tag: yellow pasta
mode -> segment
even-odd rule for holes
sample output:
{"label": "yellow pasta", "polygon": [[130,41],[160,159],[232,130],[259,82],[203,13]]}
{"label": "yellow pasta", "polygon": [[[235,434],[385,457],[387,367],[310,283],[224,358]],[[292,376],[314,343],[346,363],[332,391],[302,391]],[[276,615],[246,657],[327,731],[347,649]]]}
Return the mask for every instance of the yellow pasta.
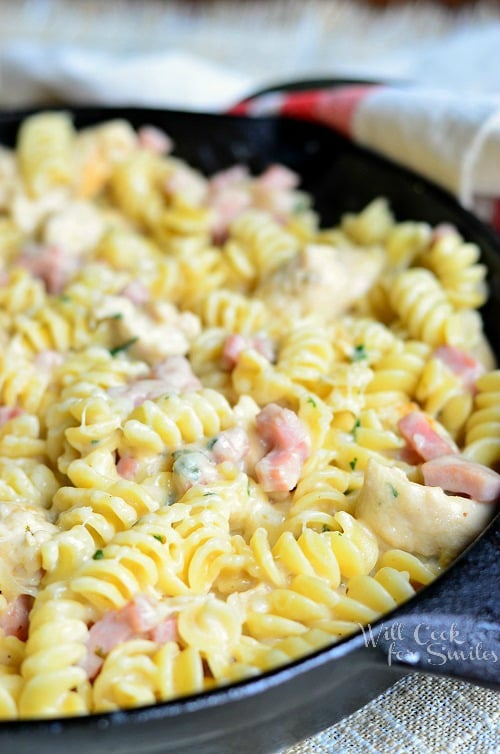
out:
{"label": "yellow pasta", "polygon": [[[499,464],[500,383],[477,310],[487,293],[478,249],[453,231],[410,220],[396,221],[384,197],[326,229],[290,170],[276,164],[255,177],[242,165],[206,177],[170,153],[168,138],[117,119],[76,132],[67,113],[42,113],[24,121],[15,150],[0,149],[0,719],[52,718],[108,712],[162,702],[255,676],[339,641],[412,597],[487,524],[500,490],[500,477],[490,470]],[[459,463],[466,481],[457,490],[448,466]],[[426,472],[445,464],[437,483],[426,484]],[[485,500],[480,482],[486,473],[493,489]]]}

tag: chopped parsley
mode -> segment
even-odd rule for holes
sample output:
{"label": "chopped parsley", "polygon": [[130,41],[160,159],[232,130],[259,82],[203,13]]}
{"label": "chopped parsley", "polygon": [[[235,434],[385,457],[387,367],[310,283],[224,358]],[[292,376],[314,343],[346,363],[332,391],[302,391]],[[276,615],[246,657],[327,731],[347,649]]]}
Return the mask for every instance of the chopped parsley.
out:
{"label": "chopped parsley", "polygon": [[93,557],[94,560],[100,560],[104,558],[104,553],[102,549],[97,549],[92,557]]}
{"label": "chopped parsley", "polygon": [[217,442],[218,438],[217,436],[216,436],[207,441],[207,442],[206,446],[208,450],[211,450]]}
{"label": "chopped parsley", "polygon": [[305,195],[299,197],[294,206],[292,210],[293,214],[300,214],[308,210],[310,206],[310,202],[307,196]]}
{"label": "chopped parsley", "polygon": [[353,436],[356,437],[356,432],[359,427],[360,429],[361,423],[360,419],[356,419],[356,420],[351,431],[352,431]]}
{"label": "chopped parsley", "polygon": [[322,527],[321,532],[323,533],[327,532],[331,532],[332,531],[330,527],[328,525],[324,524]]}
{"label": "chopped parsley", "polygon": [[174,454],[173,472],[186,478],[194,482],[198,482],[202,474],[202,470],[200,467],[200,460],[202,463],[204,458],[199,451],[185,451],[179,453],[178,457]]}
{"label": "chopped parsley", "polygon": [[350,466],[353,471],[355,470],[358,460],[357,456],[356,458],[355,456],[349,463]]}
{"label": "chopped parsley", "polygon": [[182,456],[184,454],[191,452],[189,449],[182,448],[182,449],[177,450],[172,453],[172,458],[175,460]]}
{"label": "chopped parsley", "polygon": [[118,354],[127,350],[138,341],[138,337],[133,337],[121,344],[113,348],[109,349],[109,353],[114,357]]}
{"label": "chopped parsley", "polygon": [[59,296],[59,300],[64,303],[68,303],[72,301],[71,300],[70,296],[66,294],[63,294]]}
{"label": "chopped parsley", "polygon": [[355,346],[351,355],[351,360],[354,362],[366,359],[368,355],[364,344],[360,344]]}
{"label": "chopped parsley", "polygon": [[311,397],[308,397],[306,402],[313,406],[313,408],[317,408],[317,404],[315,400]]}
{"label": "chopped parsley", "polygon": [[165,544],[166,540],[165,536],[160,534],[153,534],[152,536],[161,543],[164,544]]}
{"label": "chopped parsley", "polygon": [[109,318],[113,320],[120,320],[123,318],[123,314],[121,312],[117,312],[117,313],[110,315],[110,317]]}
{"label": "chopped parsley", "polygon": [[91,445],[95,445],[99,443],[99,439],[92,439],[90,442]]}
{"label": "chopped parsley", "polygon": [[393,496],[396,498],[399,496],[399,493],[397,489],[390,483],[388,483],[388,484]]}

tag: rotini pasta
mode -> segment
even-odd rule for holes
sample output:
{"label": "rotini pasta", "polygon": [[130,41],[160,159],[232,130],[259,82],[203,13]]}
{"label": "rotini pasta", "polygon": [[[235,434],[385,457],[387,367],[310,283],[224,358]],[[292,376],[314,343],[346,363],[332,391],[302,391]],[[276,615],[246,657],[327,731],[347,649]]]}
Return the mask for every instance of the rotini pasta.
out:
{"label": "rotini pasta", "polygon": [[26,119],[14,150],[0,150],[0,719],[50,718],[106,712],[158,703],[257,675],[339,641],[402,603],[428,583],[486,524],[500,495],[500,476],[493,470],[500,461],[500,382],[477,311],[487,294],[479,250],[451,229],[395,219],[383,197],[331,228],[322,228],[308,196],[298,190],[298,177],[284,166],[270,166],[258,177],[239,165],[207,178],[171,154],[167,134],[115,120],[77,132],[66,113],[46,113]]}

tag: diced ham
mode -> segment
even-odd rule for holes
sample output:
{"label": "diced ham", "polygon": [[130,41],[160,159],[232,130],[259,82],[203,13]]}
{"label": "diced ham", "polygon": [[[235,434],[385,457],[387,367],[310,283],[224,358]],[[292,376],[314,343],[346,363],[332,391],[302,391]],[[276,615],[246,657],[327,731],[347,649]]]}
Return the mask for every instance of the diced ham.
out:
{"label": "diced ham", "polygon": [[282,165],[270,165],[256,180],[257,183],[271,189],[284,190],[292,190],[296,188],[300,181],[299,176],[294,172]]}
{"label": "diced ham", "polygon": [[0,627],[3,631],[5,636],[14,636],[25,642],[28,636],[29,620],[29,614],[33,604],[33,597],[23,593],[10,602],[6,610],[0,618]]}
{"label": "diced ham", "polygon": [[120,293],[120,295],[124,296],[136,305],[141,306],[150,300],[150,294],[148,290],[142,282],[138,280],[134,280],[127,284]]}
{"label": "diced ham", "polygon": [[298,482],[303,464],[310,452],[310,440],[306,430],[299,418],[294,412],[277,404],[271,403],[259,412],[256,418],[256,426],[258,435],[270,451],[255,465],[257,477],[264,490],[270,492],[280,492],[293,489]]}
{"label": "diced ham", "polygon": [[94,679],[99,672],[105,658],[118,644],[137,638],[149,639],[161,644],[177,639],[177,616],[161,617],[161,612],[158,606],[144,595],[136,595],[125,607],[118,611],[109,611],[99,620],[90,627],[87,640],[87,654],[81,664],[86,671],[90,679]]}
{"label": "diced ham", "polygon": [[159,155],[164,155],[170,153],[173,148],[173,143],[169,136],[162,130],[155,126],[145,124],[138,129],[137,135],[139,144],[141,147]]}
{"label": "diced ham", "polygon": [[201,387],[201,383],[192,371],[190,363],[184,356],[172,356],[157,364],[151,370],[151,379],[140,379],[124,385],[110,388],[107,393],[112,397],[118,399],[123,398],[129,401],[134,408],[141,405],[147,400],[153,400],[169,393],[181,393],[197,390]]}
{"label": "diced ham", "polygon": [[129,640],[134,637],[135,633],[126,617],[121,612],[115,611],[109,611],[100,620],[93,624],[89,630],[87,641],[87,654],[82,662],[82,666],[85,670],[89,678],[92,679],[97,675],[103,663],[105,656],[116,646],[121,643]]}
{"label": "diced ham", "polygon": [[438,358],[453,372],[460,378],[465,388],[473,392],[475,387],[476,380],[485,372],[485,368],[478,360],[468,353],[457,347],[448,345],[443,345],[436,349],[434,355]]}
{"label": "diced ham", "polygon": [[214,241],[220,243],[226,239],[230,225],[242,212],[250,207],[251,203],[249,192],[242,188],[233,188],[222,191],[209,198],[209,205],[212,210],[211,230]]}
{"label": "diced ham", "polygon": [[420,411],[413,411],[401,419],[398,423],[399,430],[411,449],[417,452],[421,458],[427,461],[440,456],[458,453],[458,450],[451,439],[444,436],[434,429],[432,419]]}
{"label": "diced ham", "polygon": [[236,185],[244,183],[249,179],[248,169],[242,165],[234,165],[227,169],[220,171],[212,176],[209,181],[209,191],[212,193],[216,193],[230,188],[234,188]]}
{"label": "diced ham", "polygon": [[270,452],[256,464],[255,469],[257,478],[263,490],[267,492],[282,492],[289,491],[295,488],[299,480],[304,460],[302,455],[298,450],[291,448],[286,449],[276,449]]}
{"label": "diced ham", "polygon": [[231,369],[237,364],[240,357],[243,352],[248,346],[248,339],[242,335],[236,334],[231,334],[226,340],[223,347],[222,359],[226,366]]}
{"label": "diced ham", "polygon": [[51,371],[64,363],[64,356],[58,352],[50,349],[43,349],[35,358],[35,365],[40,369],[44,371]]}
{"label": "diced ham", "polygon": [[146,596],[138,594],[120,611],[120,615],[129,625],[134,632],[139,633],[143,633],[148,632],[158,624],[158,614],[156,606]]}
{"label": "diced ham", "polygon": [[193,372],[189,361],[184,356],[170,356],[152,367],[151,376],[163,381],[165,385],[165,391],[182,392],[188,392],[197,390],[201,388],[201,383]]}
{"label": "diced ham", "polygon": [[44,283],[48,293],[57,295],[61,293],[69,280],[76,271],[78,264],[76,259],[66,254],[59,246],[53,245],[37,245],[33,244],[25,248],[19,257],[17,263],[30,271],[32,275],[41,279]]}
{"label": "diced ham", "polygon": [[256,418],[257,431],[262,440],[272,449],[292,449],[297,450],[304,460],[308,457],[310,442],[306,429],[296,413],[275,403],[270,403],[261,410]]}
{"label": "diced ham", "polygon": [[117,471],[120,476],[128,480],[133,480],[137,472],[139,465],[137,460],[131,456],[122,456],[118,461],[116,465]]}
{"label": "diced ham", "polygon": [[266,336],[257,335],[251,337],[238,334],[231,334],[226,340],[224,344],[222,358],[225,365],[230,369],[234,368],[237,364],[243,352],[249,349],[254,349],[270,362],[274,360],[275,356],[274,347],[272,341]]}
{"label": "diced ham", "polygon": [[431,244],[436,242],[447,236],[453,235],[456,236],[458,235],[458,230],[454,225],[447,223],[441,223],[436,226],[433,231],[430,240]]}
{"label": "diced ham", "polygon": [[465,459],[457,455],[444,455],[428,461],[421,466],[424,479],[426,485],[440,487],[447,492],[454,493],[460,495],[466,495],[479,502],[488,503],[494,503],[500,499],[500,474],[485,466]]}
{"label": "diced ham", "polygon": [[235,165],[228,169],[214,174],[208,183],[207,205],[212,209],[212,220],[211,225],[214,241],[219,243],[226,239],[229,226],[235,218],[251,205],[251,197],[248,189],[249,183],[249,174],[247,168],[241,165]]}
{"label": "diced ham", "polygon": [[168,616],[149,632],[150,638],[158,644],[165,644],[171,641],[178,641],[179,636],[177,627],[178,623],[176,616]]}
{"label": "diced ham", "polygon": [[236,426],[223,431],[218,435],[211,449],[212,455],[217,464],[227,461],[237,464],[244,459],[248,453],[250,448],[248,435],[242,427]]}
{"label": "diced ham", "polygon": [[22,409],[18,407],[0,406],[0,427],[2,426],[12,419],[17,417],[24,413]]}

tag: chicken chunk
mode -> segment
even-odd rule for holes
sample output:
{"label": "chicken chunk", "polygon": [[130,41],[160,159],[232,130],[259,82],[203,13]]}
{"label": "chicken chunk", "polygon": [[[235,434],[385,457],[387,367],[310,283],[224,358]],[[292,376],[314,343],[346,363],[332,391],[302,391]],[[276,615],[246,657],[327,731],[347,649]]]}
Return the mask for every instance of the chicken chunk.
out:
{"label": "chicken chunk", "polygon": [[400,469],[379,464],[371,459],[365,473],[365,478],[356,507],[356,516],[368,525],[377,536],[390,546],[428,557],[447,558],[455,556],[476,537],[492,517],[492,507],[465,497],[448,495],[439,487],[431,487],[411,482]]}
{"label": "chicken chunk", "polygon": [[363,250],[357,247],[341,248],[327,245],[308,244],[292,260],[279,267],[256,291],[256,295],[263,299],[278,314],[285,312],[290,321],[296,316],[303,316],[317,312],[330,320],[349,309],[350,305],[370,289],[382,267],[382,255],[377,249]]}
{"label": "chicken chunk", "polygon": [[190,312],[181,312],[173,304],[167,303],[151,304],[144,308],[136,305],[126,296],[107,296],[96,310],[97,319],[112,318],[114,327],[114,337],[117,352],[124,343],[127,347],[127,352],[135,358],[142,359],[150,364],[154,364],[171,356],[183,355],[188,351],[190,342],[200,332],[200,323],[198,317]]}
{"label": "chicken chunk", "polygon": [[48,520],[47,510],[32,506],[22,501],[0,502],[0,582],[2,594],[9,600],[16,598],[20,594],[35,594],[42,575],[42,564],[40,551],[43,544],[54,536],[58,530],[56,526]]}

